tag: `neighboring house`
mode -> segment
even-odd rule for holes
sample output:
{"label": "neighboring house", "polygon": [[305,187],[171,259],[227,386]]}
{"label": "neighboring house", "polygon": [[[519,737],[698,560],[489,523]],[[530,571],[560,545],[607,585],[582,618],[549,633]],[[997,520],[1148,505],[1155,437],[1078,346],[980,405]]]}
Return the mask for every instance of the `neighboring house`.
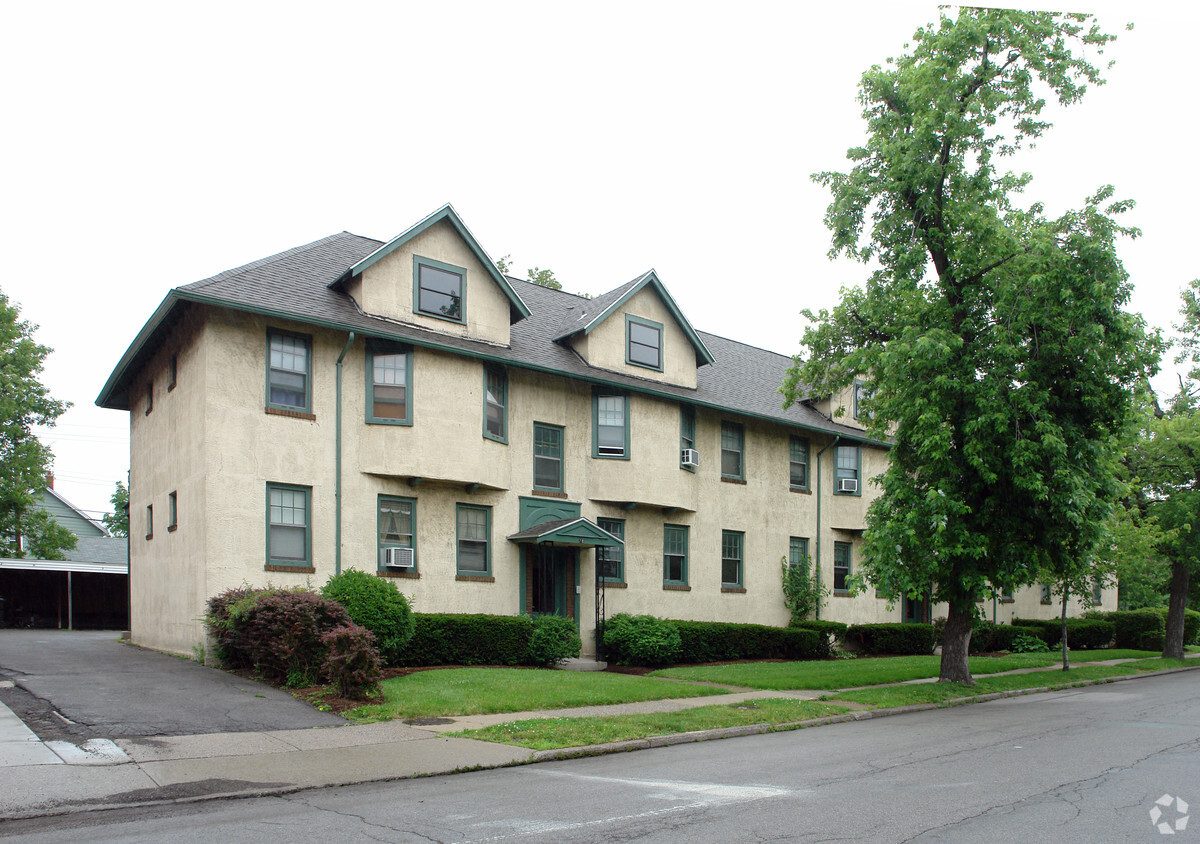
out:
{"label": "neighboring house", "polygon": [[[821,579],[834,590],[821,615],[843,621],[901,621],[907,609],[867,592],[852,597],[843,587],[857,566],[866,508],[877,492],[866,481],[885,467],[887,446],[868,437],[853,416],[853,393],[782,409],[778,390],[791,359],[694,329],[653,269],[592,300],[502,275],[451,207],[446,206],[387,243],[344,232],[171,291],[129,347],[96,401],[100,406],[131,411],[132,636],[140,644],[185,653],[205,638],[201,620],[208,597],[240,584],[317,585],[348,566],[394,579],[420,612],[555,613],[577,620],[588,653],[598,619],[622,611],[678,618],[785,624],[780,561],[816,558]],[[927,617],[924,607],[907,606],[909,617]]]}
{"label": "neighboring house", "polygon": [[53,476],[49,476],[37,506],[46,511],[61,525],[77,537],[76,548],[62,551],[65,560],[47,560],[29,557],[0,559],[0,622],[7,627],[43,627],[77,629],[128,629],[128,540],[123,537],[112,537],[104,528],[73,505],[53,489]]}

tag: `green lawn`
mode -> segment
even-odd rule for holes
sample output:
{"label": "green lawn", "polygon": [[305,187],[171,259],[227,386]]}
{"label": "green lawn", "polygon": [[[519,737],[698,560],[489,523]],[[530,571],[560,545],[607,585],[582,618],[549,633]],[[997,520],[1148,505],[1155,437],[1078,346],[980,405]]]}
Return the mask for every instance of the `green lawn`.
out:
{"label": "green lawn", "polygon": [[348,718],[358,721],[377,721],[401,718],[499,713],[705,696],[726,693],[726,689],[619,674],[552,670],[489,668],[459,668],[422,671],[382,682],[384,702],[365,705],[343,713]]}
{"label": "green lawn", "polygon": [[[862,658],[858,659],[776,663],[744,663],[715,666],[694,666],[661,670],[649,675],[761,689],[785,690],[798,689],[832,689],[893,683],[939,676],[940,656],[920,656]],[[991,657],[970,657],[970,667],[973,675],[985,675],[1021,668],[1052,666],[1062,659],[1058,652],[1050,652]],[[1111,659],[1152,657],[1154,651],[1114,650],[1072,651],[1070,655],[1072,664]]]}
{"label": "green lawn", "polygon": [[599,743],[628,740],[693,731],[754,724],[790,724],[809,719],[846,712],[845,707],[811,701],[773,699],[753,701],[744,704],[707,706],[670,713],[608,716],[597,718],[559,718],[510,722],[483,729],[457,732],[452,735],[525,747],[536,750],[585,746]]}

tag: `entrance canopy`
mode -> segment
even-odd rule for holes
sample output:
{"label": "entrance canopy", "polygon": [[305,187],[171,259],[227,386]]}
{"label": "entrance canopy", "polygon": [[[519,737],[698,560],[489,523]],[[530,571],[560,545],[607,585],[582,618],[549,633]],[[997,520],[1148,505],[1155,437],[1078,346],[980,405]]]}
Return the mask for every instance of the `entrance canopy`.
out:
{"label": "entrance canopy", "polygon": [[584,516],[564,519],[546,521],[508,536],[507,540],[522,544],[530,544],[578,547],[613,546],[622,547],[623,541],[604,530]]}

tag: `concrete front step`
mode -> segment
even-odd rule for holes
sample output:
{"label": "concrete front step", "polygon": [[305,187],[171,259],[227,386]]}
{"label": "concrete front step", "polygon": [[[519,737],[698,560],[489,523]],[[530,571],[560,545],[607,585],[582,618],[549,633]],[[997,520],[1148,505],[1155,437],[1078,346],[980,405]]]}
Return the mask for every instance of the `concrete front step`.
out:
{"label": "concrete front step", "polygon": [[556,667],[563,670],[584,671],[602,671],[607,669],[607,663],[593,658],[572,658],[561,661]]}

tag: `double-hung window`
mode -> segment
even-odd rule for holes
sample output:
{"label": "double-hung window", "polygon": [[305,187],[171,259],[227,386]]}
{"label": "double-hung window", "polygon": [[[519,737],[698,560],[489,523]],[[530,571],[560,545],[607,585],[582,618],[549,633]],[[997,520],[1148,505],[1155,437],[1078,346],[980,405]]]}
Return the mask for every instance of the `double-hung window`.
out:
{"label": "double-hung window", "polygon": [[508,383],[506,369],[498,366],[484,366],[484,423],[483,436],[500,442],[507,442]]}
{"label": "double-hung window", "polygon": [[721,472],[722,478],[739,480],[744,479],[743,427],[739,424],[730,422],[722,422],[721,435]]}
{"label": "double-hung window", "polygon": [[311,340],[309,336],[276,331],[268,331],[268,369],[267,406],[274,408],[305,412],[311,410]]}
{"label": "double-hung window", "polygon": [[562,427],[534,422],[534,489],[561,493],[564,489],[563,460],[563,439],[564,431]]}
{"label": "double-hung window", "polygon": [[377,424],[409,425],[412,421],[411,388],[412,372],[412,351],[402,346],[379,344],[368,344],[366,355],[367,385],[367,422]]}
{"label": "double-hung window", "polygon": [[835,494],[846,494],[861,495],[861,448],[857,446],[837,446],[835,450]]}
{"label": "double-hung window", "polygon": [[489,576],[490,570],[491,508],[462,504],[457,504],[457,573],[461,576]]}
{"label": "double-hung window", "polygon": [[466,269],[423,257],[414,257],[414,295],[416,311],[421,314],[460,323],[465,321],[464,293]]}
{"label": "double-hung window", "polygon": [[736,531],[722,531],[722,559],[721,563],[722,581],[722,587],[741,587],[743,574],[743,549],[744,533]]}
{"label": "double-hung window", "polygon": [[696,467],[684,464],[684,456],[686,452],[695,450],[695,408],[690,405],[681,405],[680,439],[681,455],[681,467],[694,472]]}
{"label": "double-hung window", "polygon": [[833,586],[834,592],[849,593],[848,580],[851,573],[851,544],[847,542],[834,541],[834,571]]}
{"label": "double-hung window", "polygon": [[[596,550],[596,558],[598,569],[598,577],[607,582],[624,582],[623,567],[624,550],[622,545],[597,545]],[[624,540],[625,536],[625,520],[600,518],[596,520],[598,527],[619,539]]]}
{"label": "double-hung window", "polygon": [[416,572],[415,543],[415,515],[416,503],[413,499],[379,495],[378,500],[377,520],[378,532],[378,557],[379,567],[382,571],[390,559],[395,560],[402,558],[396,552],[388,553],[390,549],[407,549],[414,552],[410,555],[403,555],[406,563],[411,562],[408,571]]}
{"label": "double-hung window", "polygon": [[797,490],[807,490],[809,483],[809,441],[804,438],[793,436],[790,441],[790,488]]}
{"label": "double-hung window", "polygon": [[310,507],[310,488],[277,484],[267,484],[268,522],[267,565],[305,567],[310,565],[311,554]]}
{"label": "double-hung window", "polygon": [[593,395],[593,425],[595,442],[593,457],[629,459],[630,447],[629,400],[628,396],[617,394],[607,394],[598,392]]}
{"label": "double-hung window", "polygon": [[626,314],[627,344],[627,363],[659,371],[663,371],[662,341],[663,335],[663,327],[661,323]]}
{"label": "double-hung window", "polygon": [[664,585],[686,586],[688,575],[688,526],[672,525],[664,525]]}
{"label": "double-hung window", "polygon": [[804,537],[789,537],[789,545],[788,564],[793,567],[798,566],[808,567],[808,539]]}

